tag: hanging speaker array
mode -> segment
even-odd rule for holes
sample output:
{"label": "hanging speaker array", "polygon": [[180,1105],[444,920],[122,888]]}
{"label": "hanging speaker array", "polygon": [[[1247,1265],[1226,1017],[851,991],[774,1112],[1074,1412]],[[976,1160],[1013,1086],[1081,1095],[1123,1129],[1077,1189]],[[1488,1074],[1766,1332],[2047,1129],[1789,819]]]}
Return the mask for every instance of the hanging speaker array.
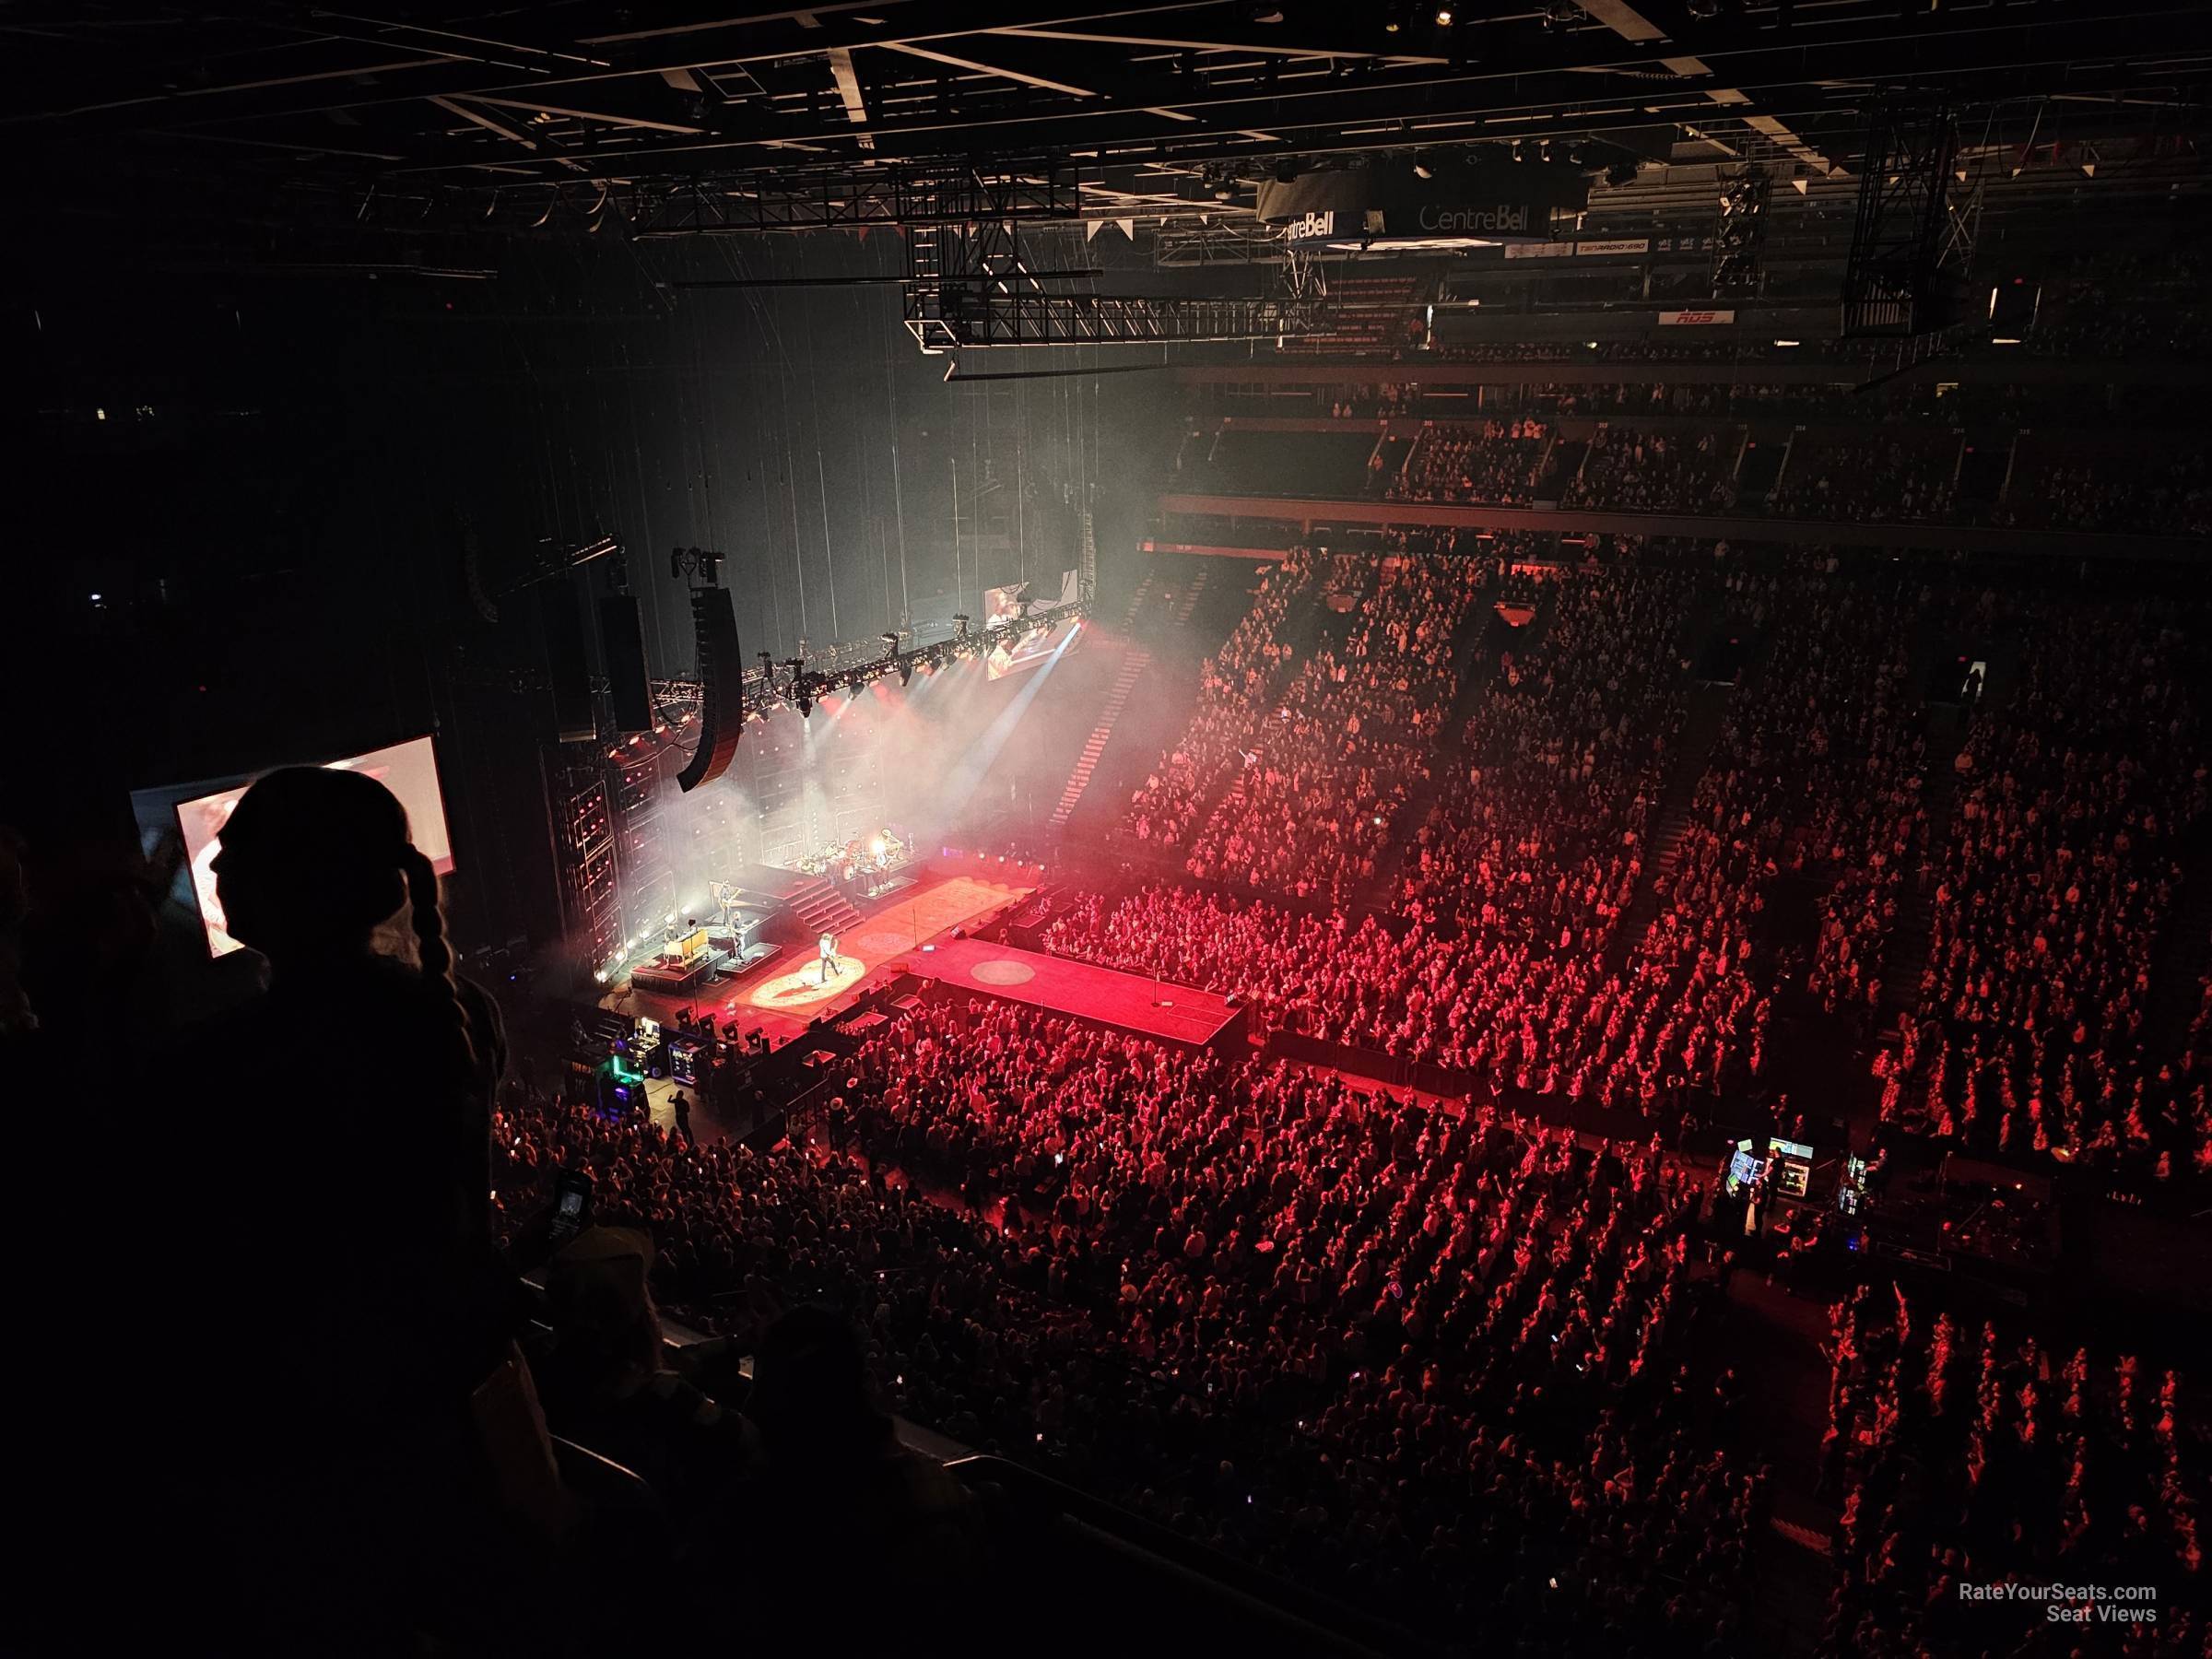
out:
{"label": "hanging speaker array", "polygon": [[639,602],[633,594],[618,594],[601,596],[597,604],[603,659],[615,729],[624,734],[648,731],[655,723],[642,641]]}
{"label": "hanging speaker array", "polygon": [[719,587],[695,587],[690,591],[700,683],[698,745],[677,777],[679,788],[686,793],[723,776],[734,760],[743,727],[742,688],[744,664],[730,592]]}

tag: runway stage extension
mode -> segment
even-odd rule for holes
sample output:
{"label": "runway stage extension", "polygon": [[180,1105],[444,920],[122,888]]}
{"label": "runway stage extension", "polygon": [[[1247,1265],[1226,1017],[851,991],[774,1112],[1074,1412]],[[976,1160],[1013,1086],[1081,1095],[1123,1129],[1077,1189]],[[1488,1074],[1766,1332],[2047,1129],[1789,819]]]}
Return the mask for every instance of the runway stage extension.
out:
{"label": "runway stage extension", "polygon": [[1244,1012],[1215,994],[1169,982],[1157,987],[1151,978],[1106,969],[1067,959],[969,939],[943,941],[932,951],[912,953],[901,959],[909,971],[950,990],[966,990],[1139,1034],[1165,1043],[1187,1047],[1214,1047],[1233,1053],[1243,1036]]}

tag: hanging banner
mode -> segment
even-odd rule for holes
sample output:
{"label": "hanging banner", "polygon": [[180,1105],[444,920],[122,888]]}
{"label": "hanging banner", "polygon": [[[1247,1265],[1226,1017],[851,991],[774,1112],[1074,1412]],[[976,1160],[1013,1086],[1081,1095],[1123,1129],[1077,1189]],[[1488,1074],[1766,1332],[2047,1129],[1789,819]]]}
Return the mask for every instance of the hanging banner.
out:
{"label": "hanging banner", "polygon": [[1622,239],[1508,244],[1504,256],[1510,260],[1591,256],[1642,254],[1650,251],[1649,238]]}
{"label": "hanging banner", "polygon": [[1735,323],[1735,311],[1731,310],[1696,310],[1663,311],[1657,315],[1660,325],[1727,325]]}

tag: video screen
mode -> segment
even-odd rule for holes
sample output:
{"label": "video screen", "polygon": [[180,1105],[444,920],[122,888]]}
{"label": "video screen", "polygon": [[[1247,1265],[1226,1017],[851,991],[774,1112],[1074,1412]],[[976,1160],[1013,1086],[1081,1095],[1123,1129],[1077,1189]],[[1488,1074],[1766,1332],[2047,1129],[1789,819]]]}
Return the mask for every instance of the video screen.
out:
{"label": "video screen", "polygon": [[[414,845],[427,855],[441,877],[453,868],[432,738],[426,736],[324,764],[333,770],[361,771],[384,784],[398,799],[406,812]],[[241,947],[225,930],[212,864],[219,849],[219,835],[233,808],[251,785],[251,779],[228,788],[178,803],[175,808],[189,879],[212,957],[221,957]]]}

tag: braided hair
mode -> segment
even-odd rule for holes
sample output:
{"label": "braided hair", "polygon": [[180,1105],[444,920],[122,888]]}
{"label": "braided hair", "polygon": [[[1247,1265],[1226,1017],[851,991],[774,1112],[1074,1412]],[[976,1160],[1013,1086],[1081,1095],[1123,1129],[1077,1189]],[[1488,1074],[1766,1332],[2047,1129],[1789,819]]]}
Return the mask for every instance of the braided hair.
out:
{"label": "braided hair", "polygon": [[439,999],[441,1017],[449,1025],[454,1057],[468,1076],[477,1074],[480,1063],[458,983],[453,972],[453,956],[445,935],[435,869],[429,858],[410,842],[404,850],[400,865],[409,893],[412,925],[418,946],[419,965],[424,980],[443,993]]}

